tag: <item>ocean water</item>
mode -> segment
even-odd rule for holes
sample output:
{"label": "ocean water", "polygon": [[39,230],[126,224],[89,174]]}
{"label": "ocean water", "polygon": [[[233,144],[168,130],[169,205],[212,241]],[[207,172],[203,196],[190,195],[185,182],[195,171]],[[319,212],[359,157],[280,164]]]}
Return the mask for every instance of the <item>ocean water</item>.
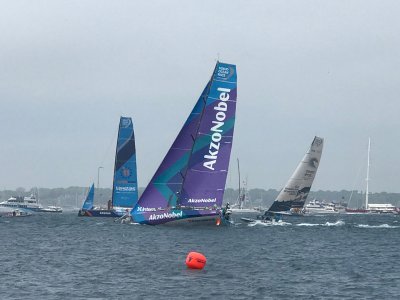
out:
{"label": "ocean water", "polygon": [[[325,299],[400,299],[400,272],[397,265],[400,260],[400,216],[376,216],[346,215],[303,217],[286,217],[282,222],[275,225],[255,224],[240,224],[228,227],[178,227],[119,224],[108,218],[78,218],[75,213],[41,215],[22,218],[0,218],[0,251],[1,255],[0,286],[0,299]],[[202,252],[208,259],[204,270],[187,270],[184,259],[189,251]]]}

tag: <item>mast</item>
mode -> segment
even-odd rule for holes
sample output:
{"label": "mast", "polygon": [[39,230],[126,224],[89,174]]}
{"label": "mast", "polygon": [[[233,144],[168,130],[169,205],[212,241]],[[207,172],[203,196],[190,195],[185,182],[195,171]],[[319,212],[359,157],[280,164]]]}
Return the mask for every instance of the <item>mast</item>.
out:
{"label": "mast", "polygon": [[[115,177],[115,172],[117,172],[118,153],[118,141],[120,133],[121,127],[121,126],[119,123],[117,138],[115,154],[114,168],[113,175],[112,191],[111,198],[111,207],[115,206],[114,205],[114,197],[115,183],[114,185]],[[121,116],[120,118],[120,123],[121,121]]]}
{"label": "mast", "polygon": [[239,159],[237,158],[238,174],[239,184],[238,188],[239,186],[238,195],[239,206],[240,210],[242,208],[241,195],[241,184],[240,186],[241,182],[240,171]]}
{"label": "mast", "polygon": [[370,137],[368,140],[368,147],[367,164],[367,169],[366,186],[366,192],[365,205],[365,209],[368,209],[368,204],[369,186],[369,178],[370,160]]}
{"label": "mast", "polygon": [[246,174],[246,177],[244,181],[243,182],[243,188],[242,203],[247,202],[249,200],[247,187],[248,181],[248,177]]}
{"label": "mast", "polygon": [[182,201],[181,197],[183,193],[185,181],[186,181],[186,177],[189,169],[189,165],[191,158],[192,157],[195,144],[195,142],[199,133],[200,127],[204,114],[206,106],[207,100],[207,98],[210,92],[213,80],[214,80],[216,70],[219,63],[219,61],[217,61],[216,65],[215,65],[213,73],[206,89],[206,93],[204,93],[203,98],[203,107],[201,111],[197,126],[195,133],[195,136],[191,135],[193,142],[191,146],[191,150],[190,150],[188,159],[187,160],[187,166],[184,171],[184,174],[181,173],[182,179],[182,183],[180,189],[178,193],[179,197],[177,199],[177,206],[180,207],[181,205],[181,201]]}

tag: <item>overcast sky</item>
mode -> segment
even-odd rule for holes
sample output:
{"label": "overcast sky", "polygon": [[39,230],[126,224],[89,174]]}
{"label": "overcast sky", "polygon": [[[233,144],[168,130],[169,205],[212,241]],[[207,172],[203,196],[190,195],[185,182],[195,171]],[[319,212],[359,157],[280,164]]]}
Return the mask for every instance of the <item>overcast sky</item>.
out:
{"label": "overcast sky", "polygon": [[400,32],[400,1],[215,1],[99,1],[2,1],[0,13],[0,188],[87,186],[97,179],[98,166],[103,166],[99,179],[101,187],[111,187],[118,122],[121,115],[133,117],[136,138],[139,186],[146,186],[172,143],[212,73],[217,58],[224,62],[236,64],[238,73],[238,97],[235,133],[227,187],[237,187],[236,157],[240,157],[242,176],[248,175],[249,187],[281,189],[307,150],[315,134],[325,138],[325,148],[312,190],[364,189],[368,138],[371,137],[371,192],[400,192]]}

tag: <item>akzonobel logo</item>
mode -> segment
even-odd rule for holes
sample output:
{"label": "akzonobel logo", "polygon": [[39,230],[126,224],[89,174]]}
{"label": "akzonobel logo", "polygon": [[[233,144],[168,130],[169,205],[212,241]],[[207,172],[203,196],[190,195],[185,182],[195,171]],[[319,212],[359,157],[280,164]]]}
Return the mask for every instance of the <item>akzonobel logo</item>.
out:
{"label": "akzonobel logo", "polygon": [[218,158],[218,154],[220,146],[220,142],[222,138],[222,132],[223,132],[222,128],[225,123],[227,108],[228,110],[228,102],[230,95],[231,90],[227,88],[217,88],[217,91],[220,92],[219,97],[219,101],[215,107],[214,105],[214,110],[216,113],[215,118],[212,122],[213,126],[211,129],[212,134],[208,154],[204,155],[204,159],[203,166],[211,170],[214,170],[214,166]]}

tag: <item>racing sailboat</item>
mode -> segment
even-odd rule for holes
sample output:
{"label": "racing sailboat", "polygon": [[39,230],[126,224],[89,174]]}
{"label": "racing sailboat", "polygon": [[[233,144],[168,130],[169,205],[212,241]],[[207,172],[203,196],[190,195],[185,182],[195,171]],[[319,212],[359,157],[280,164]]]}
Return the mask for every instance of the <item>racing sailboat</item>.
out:
{"label": "racing sailboat", "polygon": [[136,157],[135,140],[132,119],[128,117],[120,117],[115,159],[112,197],[111,202],[106,209],[93,207],[93,199],[94,189],[93,185],[88,195],[92,197],[91,202],[85,202],[82,208],[79,212],[78,216],[101,217],[120,217],[125,214],[129,214],[129,211],[136,205],[138,198],[138,191],[137,172]]}
{"label": "racing sailboat", "polygon": [[135,207],[131,212],[132,221],[137,223],[154,225],[169,223],[216,223],[221,215],[221,208],[228,170],[234,129],[237,93],[237,74],[235,65],[217,62],[211,78],[204,89],[189,116],[158,169],[149,183]]}
{"label": "racing sailboat", "polygon": [[82,210],[86,211],[89,210],[93,209],[94,201],[94,183],[92,183],[91,187],[90,187],[85,199],[85,200],[82,206]]}
{"label": "racing sailboat", "polygon": [[[281,190],[276,199],[268,210],[263,215],[258,217],[260,220],[270,220],[272,216],[279,214],[299,214],[302,210],[310,190],[318,168],[320,162],[323,146],[323,138],[315,136],[309,149],[282,190]],[[243,221],[248,222],[256,221],[253,219],[242,218]]]}

